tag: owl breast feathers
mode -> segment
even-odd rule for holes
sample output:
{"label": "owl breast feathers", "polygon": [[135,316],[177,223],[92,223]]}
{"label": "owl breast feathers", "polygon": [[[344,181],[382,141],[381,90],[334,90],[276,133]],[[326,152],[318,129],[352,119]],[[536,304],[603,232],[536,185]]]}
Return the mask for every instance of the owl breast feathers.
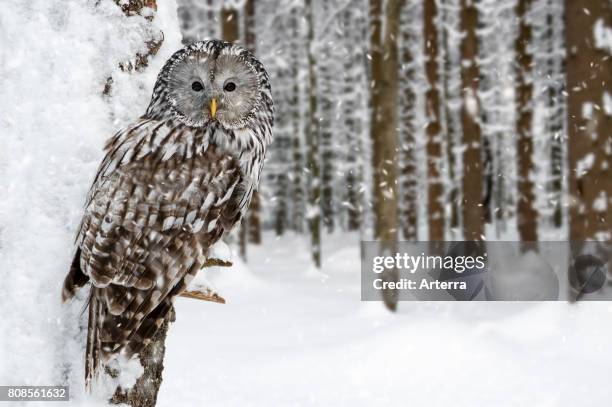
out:
{"label": "owl breast feathers", "polygon": [[247,51],[237,46],[219,41],[206,41],[193,44],[177,52],[167,63],[159,75],[147,113],[136,122],[114,136],[106,145],[106,155],[99,169],[88,196],[85,211],[77,237],[77,251],[63,288],[64,300],[72,297],[78,288],[90,281],[89,322],[86,361],[86,384],[98,373],[100,365],[120,353],[128,358],[139,353],[155,334],[171,308],[173,298],[184,290],[192,277],[203,267],[209,248],[238,222],[247,209],[253,192],[257,187],[267,146],[271,141],[273,114],[270,86],[263,66]]}

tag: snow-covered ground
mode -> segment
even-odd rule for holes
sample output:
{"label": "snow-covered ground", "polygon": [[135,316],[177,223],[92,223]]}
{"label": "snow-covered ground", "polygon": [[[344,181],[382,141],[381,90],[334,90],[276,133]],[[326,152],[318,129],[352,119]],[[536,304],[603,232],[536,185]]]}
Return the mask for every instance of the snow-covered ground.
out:
{"label": "snow-covered ground", "polygon": [[177,300],[177,319],[169,333],[163,384],[159,398],[159,406],[368,406],[379,405],[402,406],[533,406],[608,405],[610,395],[608,374],[612,361],[611,334],[612,305],[608,303],[429,303],[401,302],[397,315],[387,312],[381,303],[360,302],[360,266],[356,237],[338,236],[328,242],[323,271],[319,273],[309,268],[306,242],[296,237],[277,238],[267,234],[262,247],[250,248],[248,266],[238,261],[233,268],[206,271],[212,284],[228,302],[223,305],[182,298]]}

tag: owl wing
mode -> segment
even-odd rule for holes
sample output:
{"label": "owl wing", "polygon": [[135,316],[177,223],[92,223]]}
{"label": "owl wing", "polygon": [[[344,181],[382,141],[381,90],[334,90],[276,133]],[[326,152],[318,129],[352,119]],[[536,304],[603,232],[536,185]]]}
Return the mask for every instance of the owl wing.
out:
{"label": "owl wing", "polygon": [[[161,324],[171,305],[172,298],[184,289],[189,280],[203,265],[208,247],[221,237],[224,231],[223,213],[234,204],[235,191],[242,179],[238,163],[211,144],[202,154],[197,154],[197,140],[171,155],[149,147],[150,153],[141,155],[138,149],[155,142],[150,139],[143,142],[142,137],[131,140],[119,137],[107,146],[107,155],[101,166],[89,196],[79,236],[80,264],[83,271],[91,280],[94,286],[90,307],[95,310],[94,321],[97,341],[103,352],[114,352],[125,349],[128,356],[137,353]],[[147,123],[140,128],[156,129],[158,124]]]}

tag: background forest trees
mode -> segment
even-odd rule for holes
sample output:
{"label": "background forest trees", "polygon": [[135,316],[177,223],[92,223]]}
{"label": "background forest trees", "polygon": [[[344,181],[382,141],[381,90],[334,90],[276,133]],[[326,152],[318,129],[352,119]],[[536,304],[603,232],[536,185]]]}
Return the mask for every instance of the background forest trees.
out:
{"label": "background forest trees", "polygon": [[270,71],[276,105],[277,129],[260,190],[261,202],[255,202],[241,235],[243,257],[248,244],[258,244],[263,229],[280,236],[291,232],[310,236],[313,264],[320,267],[327,238],[348,231],[357,231],[362,239],[392,240],[566,240],[609,240],[612,226],[612,118],[611,3],[606,1],[514,0],[500,2],[492,0],[358,0],[208,1],[179,0],[179,13],[185,42],[215,37],[241,42],[254,50]]}

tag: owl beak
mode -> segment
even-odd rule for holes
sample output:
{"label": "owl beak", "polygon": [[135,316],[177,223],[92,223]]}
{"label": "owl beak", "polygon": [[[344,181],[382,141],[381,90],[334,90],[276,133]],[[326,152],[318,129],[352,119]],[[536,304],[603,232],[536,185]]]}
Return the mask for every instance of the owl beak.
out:
{"label": "owl beak", "polygon": [[214,121],[216,117],[217,107],[217,102],[216,98],[212,98],[210,102],[210,111],[211,117]]}

